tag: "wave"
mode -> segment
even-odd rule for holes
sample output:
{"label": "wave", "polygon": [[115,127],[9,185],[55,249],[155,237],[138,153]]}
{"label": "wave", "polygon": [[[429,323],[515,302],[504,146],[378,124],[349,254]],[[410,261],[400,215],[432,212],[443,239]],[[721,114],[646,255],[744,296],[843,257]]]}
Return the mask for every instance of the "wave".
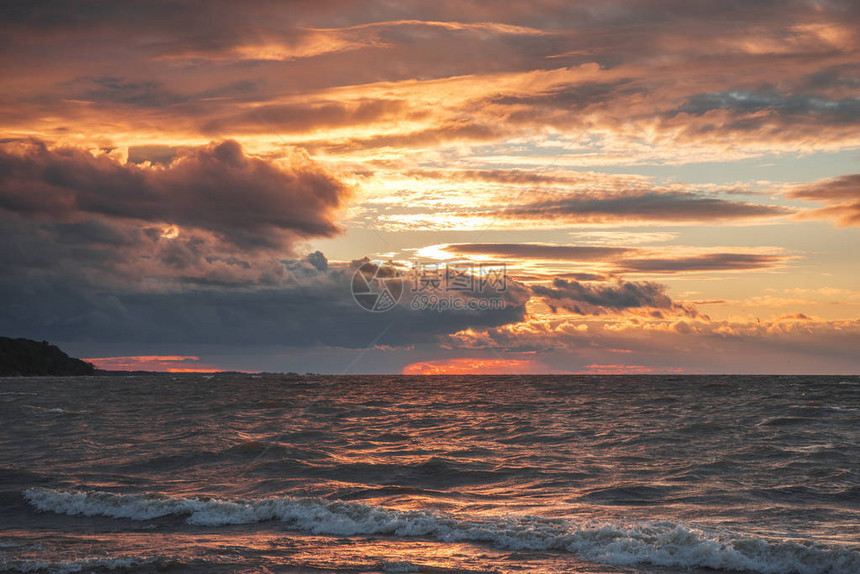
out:
{"label": "wave", "polygon": [[751,493],[758,497],[772,500],[792,502],[808,501],[825,502],[842,502],[855,503],[860,502],[860,487],[856,486],[847,487],[843,489],[837,489],[825,490],[804,485],[793,485],[789,486],[779,486],[768,488],[751,489]]}
{"label": "wave", "polygon": [[179,564],[176,560],[167,560],[162,557],[92,557],[71,561],[55,562],[23,560],[17,560],[0,561],[0,565],[7,571],[14,571],[26,573],[47,572],[54,574],[65,574],[85,571],[89,572],[96,571],[127,570],[131,568],[139,568],[145,566],[156,565],[160,571]]}
{"label": "wave", "polygon": [[403,573],[420,572],[422,567],[407,561],[391,561],[383,560],[381,563],[381,568],[383,572],[398,573]]}
{"label": "wave", "polygon": [[486,543],[501,549],[520,550],[555,550],[573,553],[587,560],[621,566],[641,564],[683,568],[704,567],[717,570],[746,571],[764,574],[834,574],[860,571],[860,550],[811,542],[768,540],[721,531],[703,529],[676,522],[582,522],[533,516],[478,518],[462,517],[429,510],[401,511],[356,502],[330,501],[313,498],[276,497],[252,500],[238,499],[182,498],[156,494],[118,494],[96,491],[86,492],[33,488],[25,491],[25,500],[39,510],[71,515],[98,516],[136,520],[148,520],[168,516],[185,516],[189,525],[212,527],[277,520],[287,523],[291,528],[308,533],[343,536],[376,534],[407,537],[417,536],[448,542],[456,541]]}
{"label": "wave", "polygon": [[805,425],[814,424],[820,422],[818,418],[805,416],[781,416],[777,417],[773,417],[765,419],[761,422],[757,426],[780,426]]}
{"label": "wave", "polygon": [[668,495],[680,487],[639,485],[634,484],[624,486],[596,489],[583,494],[574,500],[590,501],[605,504],[633,505],[638,504],[655,504],[666,499]]}
{"label": "wave", "polygon": [[75,410],[57,407],[53,408],[49,408],[31,405],[23,405],[26,407],[36,411],[49,414],[70,415],[81,415],[90,414],[90,411],[84,410]]}

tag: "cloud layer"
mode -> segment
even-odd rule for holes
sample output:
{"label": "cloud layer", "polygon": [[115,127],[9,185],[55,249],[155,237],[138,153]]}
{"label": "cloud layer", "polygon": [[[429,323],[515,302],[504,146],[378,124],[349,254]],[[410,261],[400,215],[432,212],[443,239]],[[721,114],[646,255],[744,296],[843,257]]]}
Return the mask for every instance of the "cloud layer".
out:
{"label": "cloud layer", "polygon": [[673,302],[665,293],[665,287],[652,282],[641,282],[619,281],[613,284],[589,284],[557,277],[550,286],[538,285],[532,286],[532,292],[536,295],[543,297],[545,303],[555,312],[558,307],[579,315],[598,315],[632,309],[649,309],[652,316],[662,318],[663,311],[696,316],[697,312],[693,309]]}
{"label": "cloud layer", "polygon": [[[288,3],[179,1],[155,4],[61,1],[8,4],[0,21],[0,129],[0,331],[70,341],[301,347],[305,349],[419,347],[429,355],[410,358],[417,370],[472,368],[471,356],[433,360],[440,344],[510,353],[529,350],[576,351],[579,367],[624,366],[613,353],[637,354],[630,368],[656,368],[657,358],[691,352],[708,362],[712,347],[734,352],[750,339],[769,357],[766,341],[791,352],[814,338],[834,342],[840,328],[853,337],[855,307],[831,305],[829,319],[802,320],[800,306],[782,319],[731,319],[758,299],[770,310],[788,289],[848,289],[857,279],[849,250],[860,222],[860,183],[851,162],[860,146],[860,4],[847,0],[690,3],[682,0],[489,2],[441,0],[432,3],[328,0]],[[402,305],[385,314],[366,314],[349,296],[351,273],[364,256],[399,260],[434,249],[437,256],[509,261],[513,275],[505,309],[455,313],[413,312]],[[508,368],[563,368],[528,357],[497,357]],[[162,349],[160,355],[199,355]]]}
{"label": "cloud layer", "polygon": [[798,186],[789,192],[790,197],[802,199],[826,204],[826,206],[805,213],[803,217],[822,217],[834,219],[839,226],[860,226],[860,174],[851,174]]}
{"label": "cloud layer", "polygon": [[75,222],[91,217],[112,220],[129,220],[186,227],[215,234],[223,241],[244,247],[287,247],[298,238],[333,235],[339,231],[335,218],[350,193],[345,186],[306,158],[297,156],[288,164],[276,164],[246,155],[236,141],[228,140],[180,153],[165,167],[121,163],[106,154],[95,156],[88,151],[72,148],[49,149],[43,142],[0,146],[0,208],[26,219]]}
{"label": "cloud layer", "polygon": [[514,265],[533,261],[539,264],[550,265],[560,263],[587,264],[593,269],[616,274],[626,273],[665,274],[692,272],[762,270],[777,267],[786,263],[789,257],[781,254],[748,252],[696,252],[690,248],[664,247],[658,250],[653,248],[585,245],[565,245],[538,243],[515,244],[511,243],[457,243],[432,246],[430,250],[461,256],[488,257]]}

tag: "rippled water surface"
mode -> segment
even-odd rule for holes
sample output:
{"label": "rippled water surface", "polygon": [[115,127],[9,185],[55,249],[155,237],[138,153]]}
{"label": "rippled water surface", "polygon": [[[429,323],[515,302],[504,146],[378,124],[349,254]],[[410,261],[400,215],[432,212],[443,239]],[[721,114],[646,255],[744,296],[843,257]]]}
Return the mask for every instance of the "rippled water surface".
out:
{"label": "rippled water surface", "polygon": [[316,377],[222,375],[0,379],[0,571],[382,572],[669,572],[860,573],[860,377],[688,377],[684,376],[432,377]]}

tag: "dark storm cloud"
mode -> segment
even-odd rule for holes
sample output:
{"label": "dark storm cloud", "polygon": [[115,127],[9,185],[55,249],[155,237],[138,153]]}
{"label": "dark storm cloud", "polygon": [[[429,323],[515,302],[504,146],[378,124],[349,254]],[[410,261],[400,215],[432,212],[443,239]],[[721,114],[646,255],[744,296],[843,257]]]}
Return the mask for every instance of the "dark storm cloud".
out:
{"label": "dark storm cloud", "polygon": [[[333,235],[339,231],[336,218],[348,191],[342,184],[313,163],[298,155],[277,165],[245,154],[237,143],[228,141],[197,148],[159,148],[137,150],[138,160],[162,157],[160,166],[122,164],[111,157],[73,148],[50,149],[41,142],[11,142],[0,150],[0,272],[8,281],[9,302],[16,288],[27,294],[35,288],[73,289],[75,295],[97,302],[100,293],[147,294],[193,288],[271,288],[293,280],[279,259],[291,253],[298,242],[308,238]],[[69,300],[70,294],[59,293],[58,301]],[[65,311],[76,314],[72,306]]]}
{"label": "dark storm cloud", "polygon": [[512,218],[582,221],[589,222],[636,220],[671,221],[698,221],[739,219],[774,216],[787,214],[791,211],[781,207],[733,201],[686,192],[644,192],[639,194],[608,196],[578,195],[514,206],[499,212],[501,217]]}
{"label": "dark storm cloud", "polygon": [[311,162],[297,158],[285,168],[245,154],[238,143],[230,140],[181,153],[164,169],[141,167],[130,163],[121,164],[111,158],[72,148],[49,149],[41,142],[13,150],[0,148],[0,208],[24,217],[63,220],[95,216],[173,224],[216,233],[227,242],[248,247],[287,246],[296,237],[331,236],[340,231],[333,218],[349,192],[345,186]]}
{"label": "dark storm cloud", "polygon": [[[457,330],[506,324],[523,319],[528,290],[511,281],[503,309],[476,311],[415,311],[403,305],[381,314],[367,312],[353,301],[350,289],[353,266],[332,265],[317,251],[301,261],[278,261],[292,246],[292,238],[330,234],[337,230],[333,217],[347,190],[314,164],[298,159],[280,167],[244,154],[238,144],[229,141],[200,148],[176,150],[176,157],[162,168],[120,163],[111,158],[72,148],[49,149],[45,144],[13,142],[0,156],[0,330],[18,335],[69,341],[232,345],[337,346],[350,348],[430,342]],[[142,155],[171,155],[172,149],[141,150]]]}
{"label": "dark storm cloud", "polygon": [[509,286],[504,310],[445,312],[410,310],[407,301],[385,313],[371,313],[360,307],[352,298],[350,286],[355,264],[330,268],[321,254],[315,253],[304,260],[286,262],[290,277],[281,285],[273,287],[191,288],[168,292],[106,289],[93,285],[76,286],[54,281],[0,279],[0,324],[5,332],[50,339],[101,342],[122,341],[132,343],[239,345],[312,346],[318,345],[359,348],[375,345],[403,345],[434,342],[438,337],[461,329],[496,326],[521,320],[525,313],[526,290],[513,282]]}
{"label": "dark storm cloud", "polygon": [[860,174],[852,174],[818,181],[798,186],[788,193],[793,198],[826,203],[826,207],[802,213],[803,217],[819,217],[833,218],[840,226],[860,226]]}
{"label": "dark storm cloud", "polygon": [[281,283],[288,275],[282,264],[277,261],[278,251],[250,251],[203,232],[185,230],[174,236],[175,228],[113,218],[89,219],[65,222],[27,219],[0,210],[0,273],[13,287],[18,279],[20,289],[26,291],[32,282],[66,285],[97,292],[119,290],[177,289],[184,285],[271,285]]}
{"label": "dark storm cloud", "polygon": [[673,311],[695,316],[696,312],[692,309],[673,302],[665,293],[665,286],[651,282],[634,282],[621,280],[613,284],[588,284],[573,280],[555,278],[550,286],[534,285],[531,292],[543,298],[553,311],[559,307],[576,314],[585,315],[601,315],[636,308],[652,309],[653,316],[661,316],[661,311]]}
{"label": "dark storm cloud", "polygon": [[104,221],[96,220],[87,220],[78,222],[64,223],[47,223],[41,226],[49,235],[61,239],[62,244],[82,245],[95,247],[100,246],[122,247],[134,245],[138,238],[137,233],[129,233],[127,229],[112,225]]}

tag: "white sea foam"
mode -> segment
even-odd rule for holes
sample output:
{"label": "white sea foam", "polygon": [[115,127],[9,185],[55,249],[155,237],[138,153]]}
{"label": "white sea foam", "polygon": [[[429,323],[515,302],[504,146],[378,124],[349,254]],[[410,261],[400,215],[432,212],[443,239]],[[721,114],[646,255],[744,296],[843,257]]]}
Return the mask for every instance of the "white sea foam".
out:
{"label": "white sea foam", "polygon": [[25,492],[25,499],[39,510],[65,514],[147,520],[165,516],[186,516],[187,524],[213,527],[222,525],[254,523],[269,520],[280,520],[301,531],[317,534],[346,535],[383,534],[397,536],[420,536],[442,541],[465,541],[486,543],[502,549],[523,550],[560,550],[574,553],[587,560],[616,565],[647,564],[676,567],[705,567],[719,570],[746,571],[767,574],[831,574],[860,572],[860,550],[807,542],[765,540],[724,531],[706,530],[675,522],[585,522],[529,516],[525,517],[469,518],[429,511],[398,511],[356,502],[344,502],[305,498],[277,497],[254,500],[179,498],[160,495],[122,495],[105,492],[79,492],[34,488]]}
{"label": "white sea foam", "polygon": [[384,572],[397,573],[402,573],[419,572],[421,568],[417,565],[407,561],[392,561],[382,560],[381,567]]}
{"label": "white sea foam", "polygon": [[37,411],[46,413],[51,414],[74,415],[78,415],[89,414],[90,411],[82,410],[78,411],[74,410],[57,407],[53,408],[48,408],[30,405],[24,405],[24,406]]}

